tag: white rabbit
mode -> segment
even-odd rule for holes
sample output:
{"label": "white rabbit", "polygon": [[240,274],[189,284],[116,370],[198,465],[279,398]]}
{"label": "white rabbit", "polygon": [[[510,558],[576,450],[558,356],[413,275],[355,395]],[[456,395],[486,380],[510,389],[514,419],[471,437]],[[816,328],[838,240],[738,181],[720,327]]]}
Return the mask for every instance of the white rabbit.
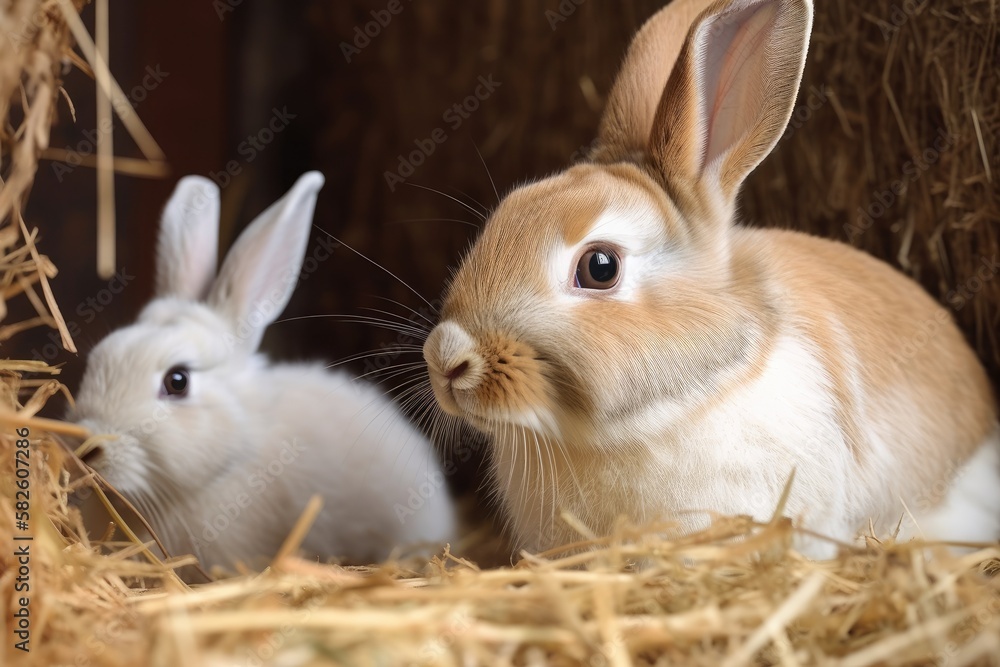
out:
{"label": "white rabbit", "polygon": [[172,554],[195,553],[205,566],[262,563],[274,555],[313,494],[321,494],[325,504],[302,547],[309,555],[367,562],[383,559],[395,548],[422,543],[441,544],[455,537],[455,514],[443,474],[431,445],[377,389],[315,364],[273,364],[256,352],[265,328],[282,312],[294,290],[306,251],[317,194],[324,181],[318,172],[304,174],[287,194],[258,217],[238,238],[216,278],[219,189],[208,179],[188,176],[180,181],[163,214],[157,252],[156,296],[133,324],[110,334],[92,350],[71,418],[95,433],[116,436],[103,442],[88,460],[109,482],[141,510]]}
{"label": "white rabbit", "polygon": [[[769,519],[793,470],[796,474],[785,510],[801,525],[841,541],[850,541],[873,521],[883,537],[903,519],[903,536],[983,541],[1000,539],[1000,454],[994,396],[984,370],[948,313],[913,282],[886,264],[846,245],[788,231],[737,226],[737,196],[742,183],[778,142],[793,109],[809,40],[813,12],[809,0],[721,0],[699,15],[679,50],[674,2],[640,32],[616,82],[591,161],[516,190],[501,202],[458,270],[445,298],[441,320],[424,345],[431,383],[440,407],[492,436],[493,473],[507,518],[521,546],[537,551],[580,539],[557,514],[566,509],[598,535],[609,534],[620,514],[637,523],[675,518],[685,530],[705,525],[710,511]],[[836,549],[829,541],[804,539],[799,546],[808,555],[825,558]]]}

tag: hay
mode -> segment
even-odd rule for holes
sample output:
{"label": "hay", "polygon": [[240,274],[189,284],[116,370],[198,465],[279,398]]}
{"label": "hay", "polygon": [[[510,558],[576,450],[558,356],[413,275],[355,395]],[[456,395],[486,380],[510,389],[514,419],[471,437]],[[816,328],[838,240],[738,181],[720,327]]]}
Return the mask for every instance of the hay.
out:
{"label": "hay", "polygon": [[[0,544],[0,588],[7,613],[0,664],[75,665],[372,665],[376,664],[735,665],[747,664],[940,665],[1000,664],[1000,549],[994,546],[958,558],[923,544],[896,545],[870,540],[867,548],[844,548],[837,559],[822,564],[806,561],[790,550],[792,530],[784,519],[761,525],[739,517],[719,517],[709,530],[673,542],[651,536],[656,532],[625,527],[581,553],[523,554],[515,566],[485,569],[460,556],[475,547],[464,543],[427,563],[391,563],[365,568],[322,565],[295,558],[296,529],[270,569],[189,587],[175,573],[191,559],[162,560],[118,520],[126,534],[88,535],[70,497],[81,492],[103,494],[102,487],[57,439],[59,434],[82,435],[74,426],[36,417],[50,395],[67,390],[57,381],[59,369],[38,362],[0,361]],[[45,147],[57,89],[55,65],[68,54],[68,34],[52,2],[21,3],[0,18],[15,21],[37,9],[45,19],[28,48],[16,54],[17,72],[1,57],[0,92],[4,101],[20,99],[20,82],[25,80],[26,111],[18,129],[2,136],[11,172],[0,198],[10,217],[0,229],[0,342],[40,325],[59,327],[61,318],[46,282],[57,275],[19,215],[39,154]],[[30,529],[16,526],[18,428],[30,430]],[[24,596],[30,596],[30,654],[15,650],[16,613]],[[24,545],[31,536],[28,592],[17,592],[20,564],[9,546]],[[975,112],[978,146],[992,146],[996,118],[983,109]],[[27,300],[37,315],[24,321],[7,323],[5,304],[12,299]],[[954,164],[955,188],[987,176],[988,159],[981,168]],[[973,216],[962,231],[989,236],[983,221]],[[984,211],[982,200],[965,201],[962,211]],[[828,112],[848,109],[843,92]],[[971,136],[962,131],[957,145],[971,150]],[[959,232],[955,225],[941,229],[940,239]],[[780,157],[768,169],[780,169]]]}
{"label": "hay", "polygon": [[[33,453],[33,534],[31,557],[32,664],[148,665],[533,664],[647,665],[824,664],[837,659],[848,665],[901,664],[987,664],[1000,653],[1000,579],[983,573],[1000,565],[1000,549],[994,547],[960,558],[928,558],[924,545],[882,546],[873,541],[868,549],[848,549],[832,563],[812,563],[788,550],[792,531],[785,520],[759,526],[744,518],[719,518],[709,531],[670,542],[628,528],[584,553],[527,555],[514,567],[486,569],[448,553],[414,569],[402,563],[358,569],[318,564],[283,555],[268,571],[187,588],[171,572],[182,563],[128,561],[144,547],[130,541],[92,541],[83,531],[78,512],[67,503],[70,490],[88,482],[69,483],[67,455],[49,438],[40,438]],[[6,544],[15,533],[10,485],[6,482],[0,505],[0,534]],[[8,595],[17,566],[8,550],[0,556],[0,585]],[[13,439],[5,435],[0,443],[4,480],[12,479]],[[2,649],[3,665],[18,659],[7,640]],[[9,376],[4,384],[8,398],[17,385]]]}
{"label": "hay", "polygon": [[[49,130],[54,118],[58,87],[56,77],[59,65],[68,49],[67,29],[58,19],[60,13],[53,2],[29,2],[25,1],[0,11],[0,26],[5,36],[0,42],[0,135],[0,155],[5,175],[0,181],[0,251],[4,252],[0,264],[4,279],[0,283],[0,322],[7,313],[6,300],[25,293],[37,314],[36,318],[0,329],[0,342],[23,330],[41,325],[53,326],[59,330],[63,346],[69,351],[77,351],[47,282],[56,275],[55,267],[34,248],[34,233],[30,234],[21,217],[20,212],[37,170],[38,155],[48,147]],[[35,283],[41,286],[45,302],[34,291]],[[19,235],[23,236],[24,243],[15,249]]]}

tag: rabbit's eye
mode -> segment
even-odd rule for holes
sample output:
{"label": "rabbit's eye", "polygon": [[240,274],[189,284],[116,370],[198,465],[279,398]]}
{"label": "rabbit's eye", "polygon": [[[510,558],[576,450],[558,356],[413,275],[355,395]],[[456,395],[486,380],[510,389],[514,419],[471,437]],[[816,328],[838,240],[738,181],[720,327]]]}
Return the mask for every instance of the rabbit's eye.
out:
{"label": "rabbit's eye", "polygon": [[589,250],[582,255],[577,266],[575,282],[577,287],[588,289],[606,290],[614,287],[618,282],[620,274],[620,259],[615,251],[606,247],[596,247]]}
{"label": "rabbit's eye", "polygon": [[187,395],[190,382],[190,377],[189,370],[182,366],[176,366],[167,371],[164,377],[163,384],[163,389],[166,395],[171,396],[182,397]]}

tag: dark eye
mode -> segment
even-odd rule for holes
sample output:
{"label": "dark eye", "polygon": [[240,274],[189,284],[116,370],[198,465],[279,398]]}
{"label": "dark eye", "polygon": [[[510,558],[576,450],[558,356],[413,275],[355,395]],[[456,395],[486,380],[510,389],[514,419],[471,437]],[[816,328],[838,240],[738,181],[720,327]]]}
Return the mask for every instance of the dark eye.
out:
{"label": "dark eye", "polygon": [[615,251],[605,247],[596,247],[585,252],[580,259],[576,271],[576,286],[587,289],[597,289],[604,290],[612,288],[617,284],[620,274],[620,259]]}
{"label": "dark eye", "polygon": [[176,366],[168,370],[163,379],[163,390],[167,396],[183,397],[187,395],[190,384],[190,372],[186,367],[180,366]]}

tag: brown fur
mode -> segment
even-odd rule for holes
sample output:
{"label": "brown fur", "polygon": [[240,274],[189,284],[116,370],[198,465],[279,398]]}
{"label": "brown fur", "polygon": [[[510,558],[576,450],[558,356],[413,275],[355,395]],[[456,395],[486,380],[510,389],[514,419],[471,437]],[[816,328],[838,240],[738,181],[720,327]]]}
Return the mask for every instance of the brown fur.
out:
{"label": "brown fur", "polygon": [[[918,437],[892,443],[890,433],[885,434],[901,458],[912,463],[914,476],[925,480],[967,458],[995,425],[995,403],[986,373],[949,314],[916,284],[891,266],[844,244],[793,232],[774,230],[745,230],[741,236],[749,249],[766,257],[787,296],[786,320],[801,326],[820,347],[822,357],[842,401],[845,431],[851,435],[857,455],[863,455],[865,443],[858,440],[856,424],[859,413],[896,415],[913,423],[895,426]],[[905,359],[903,347],[912,341],[922,325],[937,323],[934,336]],[[852,396],[847,373],[857,371],[865,392],[863,396]],[[858,356],[856,366],[850,369],[844,359],[849,350]],[[831,320],[842,324],[847,338],[830,329]],[[940,443],[954,443],[955,449],[942,448]],[[901,405],[896,395],[905,394],[906,402]],[[907,409],[910,402],[919,410]]]}
{"label": "brown fur", "polygon": [[[587,518],[594,529],[605,533],[620,511],[644,520],[648,501],[662,492],[673,504],[687,479],[727,479],[722,487],[746,489],[746,477],[780,492],[778,471],[721,467],[721,471],[648,470],[654,451],[685,452],[712,444],[691,438],[696,425],[761,379],[781,341],[793,341],[805,362],[820,366],[797,376],[833,403],[832,416],[813,406],[802,412],[837,431],[812,433],[818,445],[843,444],[845,452],[823,450],[816,460],[848,461],[854,487],[841,502],[853,512],[894,513],[899,497],[909,498],[953,475],[997,426],[993,397],[984,371],[946,312],[903,274],[848,246],[792,232],[734,227],[738,186],[774,146],[788,122],[801,74],[812,15],[809,0],[719,0],[699,17],[682,49],[676,49],[677,31],[697,5],[693,0],[669,6],[640,31],[609,101],[594,162],[515,191],[500,204],[458,272],[446,298],[441,318],[475,342],[475,350],[444,354],[447,332],[433,331],[424,348],[441,406],[496,435],[498,480],[506,507],[523,539],[542,546],[559,502]],[[573,261],[563,256],[594,231],[601,216],[622,215],[637,256],[622,255],[624,276],[637,264],[626,299],[613,290],[580,292],[572,287]],[[761,452],[789,457],[813,445],[759,425],[753,418],[739,422]],[[470,357],[476,370],[469,390],[449,386],[440,376]],[[795,386],[756,396],[780,405],[797,404]],[[804,461],[815,481],[825,476],[809,454]],[[857,519],[841,506],[829,510],[845,521]],[[649,79],[652,84],[667,82],[657,106]],[[678,52],[676,68],[655,59]],[[554,489],[545,501],[546,483],[564,490],[557,502]],[[639,135],[649,137],[644,150],[635,154]],[[925,341],[914,336],[923,328],[933,332]]]}
{"label": "brown fur", "polygon": [[[665,9],[658,12],[645,23],[634,38],[625,56],[621,70],[610,93],[599,131],[599,143],[594,158],[605,162],[616,162],[644,155],[663,89],[683,44],[683,38],[696,17],[712,4],[712,0],[673,0]],[[664,35],[675,35],[674,39],[664,39]]]}

